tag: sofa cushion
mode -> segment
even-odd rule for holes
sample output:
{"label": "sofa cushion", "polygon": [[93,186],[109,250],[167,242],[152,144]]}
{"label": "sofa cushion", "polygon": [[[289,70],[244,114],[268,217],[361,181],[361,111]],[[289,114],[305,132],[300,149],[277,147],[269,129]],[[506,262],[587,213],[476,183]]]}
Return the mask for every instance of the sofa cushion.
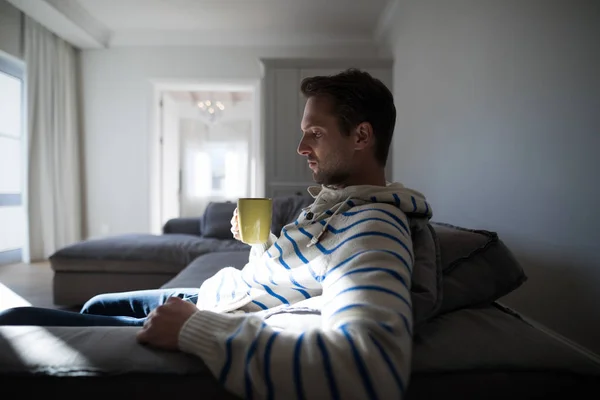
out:
{"label": "sofa cushion", "polygon": [[413,371],[426,372],[451,373],[459,371],[477,371],[481,373],[486,370],[519,371],[554,371],[559,370],[600,376],[600,364],[593,354],[583,351],[576,346],[535,323],[524,318],[517,313],[499,304],[493,304],[484,307],[459,310],[435,318],[420,327],[414,329],[412,366]]}
{"label": "sofa cushion", "polygon": [[197,258],[177,275],[160,288],[179,288],[200,287],[204,281],[210,278],[220,270],[226,267],[234,267],[238,269],[242,269],[248,261],[249,257],[249,251],[238,251],[234,252],[223,252],[206,254]]}
{"label": "sofa cushion", "polygon": [[232,239],[231,226],[231,220],[234,211],[237,206],[237,203],[231,202],[210,202],[207,207],[202,218],[202,237],[221,239]]}
{"label": "sofa cushion", "polygon": [[444,313],[462,308],[488,304],[513,291],[522,285],[527,278],[521,266],[512,253],[499,238],[497,233],[484,230],[469,229],[443,223],[432,223],[438,239],[443,275],[443,300],[438,313]]}

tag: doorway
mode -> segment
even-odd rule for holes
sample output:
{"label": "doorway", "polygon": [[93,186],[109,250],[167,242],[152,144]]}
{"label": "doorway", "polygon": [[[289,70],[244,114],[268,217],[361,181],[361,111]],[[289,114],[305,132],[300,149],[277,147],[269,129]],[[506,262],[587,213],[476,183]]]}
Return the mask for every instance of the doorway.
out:
{"label": "doorway", "polygon": [[262,180],[256,178],[261,175],[260,132],[259,118],[260,110],[256,85],[213,85],[201,87],[195,85],[188,87],[164,87],[158,90],[158,132],[157,205],[153,208],[156,215],[154,229],[157,234],[169,219],[183,217],[201,217],[210,202],[235,201],[241,197],[260,196]]}

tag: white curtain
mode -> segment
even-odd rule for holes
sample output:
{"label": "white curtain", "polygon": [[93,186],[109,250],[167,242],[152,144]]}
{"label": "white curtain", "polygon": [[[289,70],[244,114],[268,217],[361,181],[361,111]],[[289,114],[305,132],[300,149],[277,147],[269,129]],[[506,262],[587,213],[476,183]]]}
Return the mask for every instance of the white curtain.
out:
{"label": "white curtain", "polygon": [[80,160],[77,92],[77,50],[67,43],[30,18],[25,17],[24,44],[24,54],[27,72],[27,82],[28,177],[27,192],[29,252],[25,254],[26,261],[34,261],[46,259],[55,251],[82,238],[82,224],[80,170]]}

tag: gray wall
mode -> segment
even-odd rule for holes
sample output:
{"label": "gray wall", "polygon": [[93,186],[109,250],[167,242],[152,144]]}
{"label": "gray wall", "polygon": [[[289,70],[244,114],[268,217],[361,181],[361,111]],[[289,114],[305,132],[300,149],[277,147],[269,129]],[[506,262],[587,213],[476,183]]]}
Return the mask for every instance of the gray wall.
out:
{"label": "gray wall", "polygon": [[18,58],[22,58],[21,37],[21,12],[9,3],[4,0],[0,0],[0,50]]}
{"label": "gray wall", "polygon": [[398,121],[394,146],[394,178],[425,193],[433,205],[434,219],[463,226],[497,231],[522,262],[530,280],[503,302],[600,354],[600,161],[600,1],[461,0],[445,1],[402,1],[395,20],[393,37],[395,61],[394,76]]}

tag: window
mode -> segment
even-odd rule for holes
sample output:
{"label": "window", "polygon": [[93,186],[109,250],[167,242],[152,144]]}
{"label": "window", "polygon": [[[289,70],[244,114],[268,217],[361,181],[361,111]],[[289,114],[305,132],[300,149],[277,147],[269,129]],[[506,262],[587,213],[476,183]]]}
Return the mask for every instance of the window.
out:
{"label": "window", "polygon": [[26,232],[26,220],[23,202],[23,193],[25,177],[24,164],[25,154],[25,138],[23,126],[25,108],[23,99],[24,93],[24,68],[19,62],[0,54],[0,264],[18,262],[22,261],[22,250],[25,244]]}

